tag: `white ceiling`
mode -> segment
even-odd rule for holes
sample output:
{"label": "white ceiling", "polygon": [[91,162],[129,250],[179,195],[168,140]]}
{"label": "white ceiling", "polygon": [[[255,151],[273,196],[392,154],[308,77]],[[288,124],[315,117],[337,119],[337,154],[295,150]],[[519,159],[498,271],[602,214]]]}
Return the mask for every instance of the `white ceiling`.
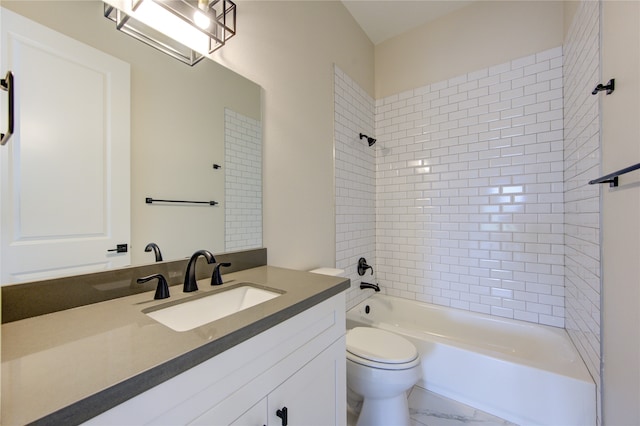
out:
{"label": "white ceiling", "polygon": [[457,0],[342,0],[343,3],[374,44],[378,44],[386,40],[410,30],[430,21],[454,11],[469,4],[472,0],[467,1]]}

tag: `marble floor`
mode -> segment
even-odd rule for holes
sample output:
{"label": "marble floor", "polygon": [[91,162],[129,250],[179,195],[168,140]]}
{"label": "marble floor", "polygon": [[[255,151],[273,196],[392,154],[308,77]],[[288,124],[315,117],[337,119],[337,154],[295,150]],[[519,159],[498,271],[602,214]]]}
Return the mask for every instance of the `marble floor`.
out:
{"label": "marble floor", "polygon": [[[474,408],[431,392],[419,387],[415,386],[411,391],[408,398],[412,426],[516,426],[515,424]],[[347,421],[349,426],[355,426],[357,419],[357,415],[349,408]]]}

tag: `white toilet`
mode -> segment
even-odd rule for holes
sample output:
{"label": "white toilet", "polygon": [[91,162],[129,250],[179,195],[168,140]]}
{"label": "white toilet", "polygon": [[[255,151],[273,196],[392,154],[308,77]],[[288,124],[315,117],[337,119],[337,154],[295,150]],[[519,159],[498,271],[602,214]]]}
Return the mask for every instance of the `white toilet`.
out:
{"label": "white toilet", "polygon": [[421,378],[420,358],[416,347],[403,337],[384,330],[367,327],[357,327],[348,331],[346,335],[347,359],[347,384],[349,389],[364,398],[362,408],[356,426],[410,426],[409,412],[406,392],[414,386]]}

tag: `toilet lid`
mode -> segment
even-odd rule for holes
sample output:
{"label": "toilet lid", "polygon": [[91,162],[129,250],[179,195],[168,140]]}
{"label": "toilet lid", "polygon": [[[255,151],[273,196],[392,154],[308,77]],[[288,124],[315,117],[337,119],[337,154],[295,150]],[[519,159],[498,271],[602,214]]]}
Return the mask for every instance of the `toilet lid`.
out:
{"label": "toilet lid", "polygon": [[357,356],[368,360],[390,364],[398,364],[411,362],[418,357],[418,352],[415,346],[411,342],[400,336],[384,330],[368,327],[357,327],[348,331],[346,335],[346,343],[347,351]]}

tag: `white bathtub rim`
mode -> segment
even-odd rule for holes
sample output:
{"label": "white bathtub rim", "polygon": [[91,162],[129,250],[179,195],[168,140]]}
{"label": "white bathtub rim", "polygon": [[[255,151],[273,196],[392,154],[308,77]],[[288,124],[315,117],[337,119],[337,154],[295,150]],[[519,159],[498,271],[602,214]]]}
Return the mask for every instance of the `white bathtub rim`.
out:
{"label": "white bathtub rim", "polygon": [[[494,318],[485,314],[465,311],[454,308],[436,305],[418,301],[404,299],[393,296],[374,295],[355,306],[347,312],[347,322],[354,321],[361,325],[379,328],[418,339],[432,340],[441,344],[459,347],[485,356],[503,358],[507,360],[532,367],[546,370],[575,379],[593,383],[593,379],[580,355],[571,341],[566,330],[550,326],[527,323],[523,321],[500,317]],[[428,309],[440,311],[453,310],[462,315],[469,315],[501,322],[510,323],[529,328],[539,328],[560,338],[570,346],[571,356],[569,360],[565,355],[562,363],[556,361],[551,363],[512,354],[499,349],[494,350],[486,347],[467,343],[463,340],[426,331],[421,331],[414,328],[408,328],[399,323],[392,324],[373,322],[369,318],[359,314],[359,308],[372,300],[378,300],[382,298],[389,298],[400,303],[409,303],[424,307]]]}
{"label": "white bathtub rim", "polygon": [[480,348],[474,345],[468,344],[460,340],[453,341],[449,338],[427,333],[423,333],[398,327],[387,325],[389,324],[369,322],[360,324],[363,325],[378,328],[393,332],[397,334],[421,340],[426,336],[430,339],[440,344],[456,347],[476,353],[481,356],[493,358],[498,358],[527,366],[533,368],[542,369],[577,380],[593,383],[593,379],[583,362],[581,358],[560,366],[554,364],[550,365],[546,363],[511,355],[502,351],[492,351],[485,348]]}

